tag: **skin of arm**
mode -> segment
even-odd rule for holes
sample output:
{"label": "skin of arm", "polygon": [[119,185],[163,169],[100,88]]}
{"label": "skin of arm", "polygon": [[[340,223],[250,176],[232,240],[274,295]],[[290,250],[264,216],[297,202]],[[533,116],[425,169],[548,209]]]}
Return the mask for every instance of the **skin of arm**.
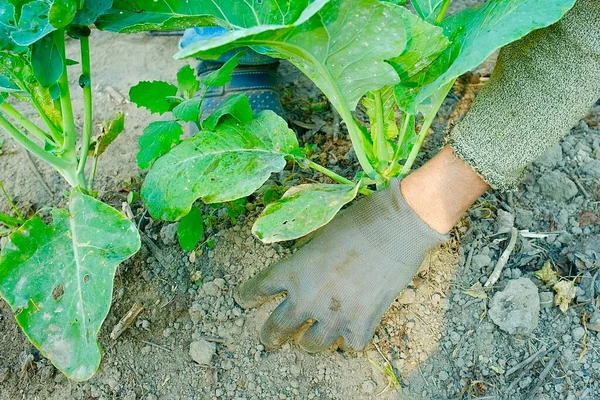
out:
{"label": "skin of arm", "polygon": [[490,187],[470,166],[461,159],[454,155],[453,149],[449,146],[445,146],[440,152],[424,165],[409,175],[402,181],[401,192],[407,203],[426,224],[438,233],[446,234],[453,228],[467,210],[481,195],[487,191]]}

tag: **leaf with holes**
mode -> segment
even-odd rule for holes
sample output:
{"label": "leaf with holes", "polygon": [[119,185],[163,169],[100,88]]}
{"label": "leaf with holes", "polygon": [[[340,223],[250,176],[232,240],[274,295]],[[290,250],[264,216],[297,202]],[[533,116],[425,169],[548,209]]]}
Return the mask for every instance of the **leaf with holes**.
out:
{"label": "leaf with holes", "polygon": [[97,340],[100,327],[108,312],[112,299],[113,279],[117,266],[137,252],[140,246],[140,237],[135,227],[122,213],[74,188],[69,201],[69,209],[54,209],[52,225],[47,225],[38,217],[28,221],[10,236],[0,255],[0,294],[16,314],[16,320],[31,342],[60,370],[73,380],[82,381],[92,376],[98,368],[101,357],[101,349]]}
{"label": "leaf with holes", "polygon": [[196,200],[200,198],[206,203],[213,203],[229,201],[250,195],[256,190],[270,177],[271,173],[281,171],[286,165],[285,157],[298,148],[298,143],[294,132],[290,130],[284,120],[271,111],[263,111],[256,118],[245,124],[232,117],[225,117],[213,131],[201,131],[196,136],[184,140],[169,152],[155,161],[144,182],[141,193],[145,204],[153,217],[169,220],[177,220],[187,214]]}
{"label": "leaf with holes", "polygon": [[22,7],[19,20],[17,25],[17,29],[10,34],[12,39],[18,46],[28,46],[55,30],[55,29],[49,22],[50,5],[46,1],[37,0],[26,3]]}
{"label": "leaf with holes", "polygon": [[281,199],[268,205],[252,227],[252,233],[265,243],[271,243],[299,238],[329,223],[343,206],[355,198],[360,185],[322,184],[305,184],[293,187],[286,192]]}

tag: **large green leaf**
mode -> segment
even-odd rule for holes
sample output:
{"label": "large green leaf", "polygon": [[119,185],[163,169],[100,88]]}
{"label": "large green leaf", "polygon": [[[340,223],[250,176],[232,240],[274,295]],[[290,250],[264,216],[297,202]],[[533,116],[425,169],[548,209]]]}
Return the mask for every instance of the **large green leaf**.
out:
{"label": "large green leaf", "polygon": [[343,116],[346,110],[353,110],[362,96],[368,91],[398,83],[398,76],[390,65],[384,61],[402,53],[407,44],[404,14],[409,12],[403,8],[374,0],[326,0],[313,2],[296,21],[287,25],[274,25],[274,21],[265,21],[250,28],[230,32],[222,36],[191,44],[178,52],[176,58],[194,57],[215,58],[232,49],[251,45],[257,51],[289,60],[310,78],[323,92]]}
{"label": "large green leaf", "polygon": [[178,240],[180,245],[184,250],[189,251],[194,250],[204,235],[204,225],[202,213],[198,207],[192,207],[189,213],[182,218],[179,222],[177,228]]}
{"label": "large green leaf", "polygon": [[54,28],[58,29],[66,27],[72,21],[75,16],[77,12],[77,5],[78,1],[74,0],[53,0],[49,10],[49,14],[48,16],[49,22]]}
{"label": "large green leaf", "polygon": [[253,226],[252,231],[263,243],[270,243],[299,238],[329,223],[341,208],[355,198],[360,185],[322,184],[307,184],[292,187],[277,201],[268,205]]}
{"label": "large green leaf", "polygon": [[213,131],[201,131],[195,137],[184,140],[169,152],[154,162],[144,182],[141,193],[150,213],[153,217],[169,220],[177,220],[188,213],[193,203],[199,198],[208,203],[231,201],[251,194],[263,184],[273,172],[281,171],[286,165],[285,156],[298,148],[297,139],[284,120],[271,111],[264,111],[248,123],[243,123],[232,117],[227,117],[220,122]]}
{"label": "large green leaf", "polygon": [[111,10],[99,18],[95,25],[100,29],[124,33],[132,33],[153,30],[160,30],[165,31],[220,24],[229,27],[249,27],[258,24],[270,23],[275,25],[291,23],[296,20],[309,4],[309,0],[269,0],[255,1],[219,0],[164,0],[160,1],[148,0],[115,0]]}
{"label": "large green leaf", "polygon": [[22,51],[26,48],[16,45],[11,38],[11,33],[17,29],[15,20],[16,18],[14,5],[6,1],[0,1],[0,50],[6,49],[16,51]]}
{"label": "large green leaf", "polygon": [[72,379],[80,381],[90,378],[98,368],[101,357],[101,349],[97,339],[99,330],[109,310],[112,298],[113,278],[118,265],[137,252],[140,246],[140,237],[133,223],[118,211],[103,203],[74,189],[71,194],[68,210],[58,209],[53,212],[53,223],[47,226],[38,216],[27,222],[10,236],[0,255],[0,294],[16,314],[16,320],[32,343],[60,370]]}
{"label": "large green leaf", "polygon": [[12,40],[19,46],[28,46],[56,29],[49,23],[49,14],[50,6],[46,1],[36,0],[23,5],[17,27],[19,29],[11,33]]}
{"label": "large green leaf", "polygon": [[431,21],[435,19],[441,10],[444,4],[445,0],[411,0],[411,3],[419,16],[424,20]]}
{"label": "large green leaf", "polygon": [[52,35],[47,35],[33,44],[31,50],[31,65],[35,77],[42,87],[49,87],[56,83],[62,74],[63,70],[63,59]]}
{"label": "large green leaf", "polygon": [[575,0],[491,0],[478,8],[468,9],[446,19],[442,23],[445,33],[451,43],[431,64],[428,68],[396,86],[396,96],[399,106],[406,111],[415,113],[417,106],[449,82],[480,64],[497,49],[522,37],[533,30],[548,26],[557,21],[573,6]]}
{"label": "large green leaf", "polygon": [[72,22],[73,24],[82,25],[90,25],[94,23],[98,17],[106,12],[111,8],[113,1],[111,0],[84,0],[82,8],[78,10]]}

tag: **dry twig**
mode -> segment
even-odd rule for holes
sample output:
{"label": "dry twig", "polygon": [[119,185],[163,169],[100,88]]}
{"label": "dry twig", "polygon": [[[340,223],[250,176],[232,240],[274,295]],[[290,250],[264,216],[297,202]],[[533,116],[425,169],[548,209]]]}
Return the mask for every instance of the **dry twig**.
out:
{"label": "dry twig", "polygon": [[511,230],[511,234],[509,243],[496,264],[492,273],[484,285],[484,287],[489,287],[494,285],[500,277],[501,273],[509,258],[511,254],[514,249],[518,235],[518,231],[514,226]]}
{"label": "dry twig", "polygon": [[129,311],[128,311],[114,327],[110,335],[111,339],[115,340],[126,330],[134,323],[136,319],[143,310],[144,308],[135,302]]}

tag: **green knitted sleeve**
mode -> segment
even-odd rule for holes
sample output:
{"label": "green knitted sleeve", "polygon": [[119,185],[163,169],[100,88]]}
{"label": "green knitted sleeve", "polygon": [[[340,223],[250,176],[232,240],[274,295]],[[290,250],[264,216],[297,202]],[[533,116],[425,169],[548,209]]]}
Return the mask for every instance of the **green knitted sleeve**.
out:
{"label": "green knitted sleeve", "polygon": [[532,32],[522,39],[502,49],[495,69],[487,85],[481,92],[468,113],[450,134],[449,142],[456,154],[474,168],[492,187],[500,189],[512,189],[520,182],[527,166],[560,140],[566,134],[600,97],[600,0],[578,0],[572,10],[560,21],[550,27]]}

